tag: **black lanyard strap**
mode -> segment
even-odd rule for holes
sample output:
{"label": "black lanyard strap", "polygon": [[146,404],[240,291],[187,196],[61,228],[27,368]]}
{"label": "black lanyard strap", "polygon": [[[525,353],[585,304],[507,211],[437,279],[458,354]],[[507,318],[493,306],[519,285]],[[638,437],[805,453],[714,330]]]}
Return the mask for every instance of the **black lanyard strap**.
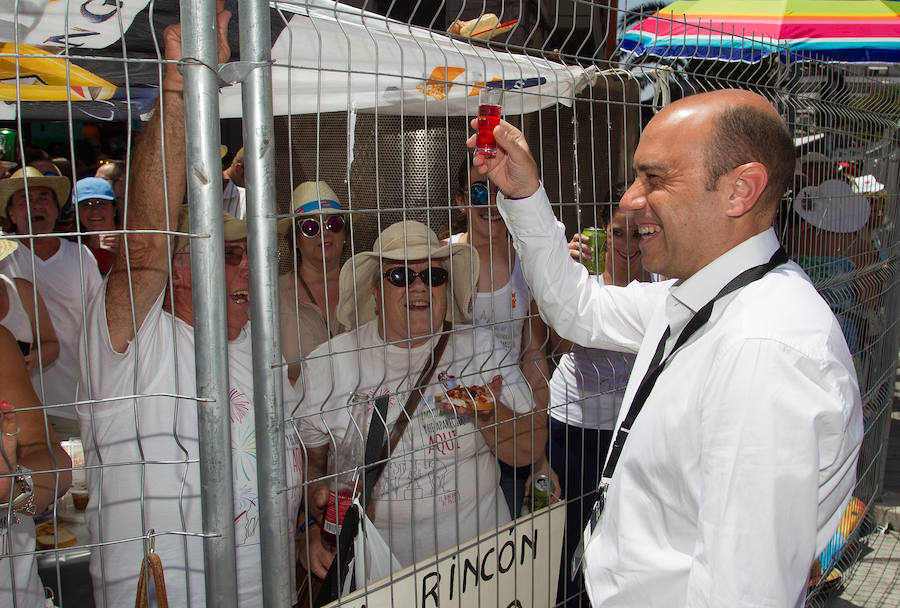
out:
{"label": "black lanyard strap", "polygon": [[690,339],[709,319],[716,301],[729,294],[759,279],[776,267],[788,261],[788,256],[780,245],[768,262],[748,269],[738,275],[722,288],[717,295],[692,316],[681,332],[672,350],[663,361],[662,357],[666,343],[671,333],[671,328],[667,327],[658,345],[651,363],[634,396],[628,412],[617,433],[611,451],[604,468],[602,478],[610,480],[615,469],[628,434],[666,364],[676,351]]}

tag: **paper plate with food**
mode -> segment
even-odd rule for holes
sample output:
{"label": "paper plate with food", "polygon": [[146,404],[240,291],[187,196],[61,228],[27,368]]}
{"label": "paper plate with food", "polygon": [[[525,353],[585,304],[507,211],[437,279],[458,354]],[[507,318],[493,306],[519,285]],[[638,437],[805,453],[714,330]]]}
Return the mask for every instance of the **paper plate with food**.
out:
{"label": "paper plate with food", "polygon": [[444,409],[454,408],[459,414],[468,414],[476,411],[479,415],[493,412],[496,406],[495,395],[499,394],[500,387],[502,383],[502,376],[498,374],[486,385],[460,385],[452,388],[448,388],[442,393],[435,396],[435,402]]}

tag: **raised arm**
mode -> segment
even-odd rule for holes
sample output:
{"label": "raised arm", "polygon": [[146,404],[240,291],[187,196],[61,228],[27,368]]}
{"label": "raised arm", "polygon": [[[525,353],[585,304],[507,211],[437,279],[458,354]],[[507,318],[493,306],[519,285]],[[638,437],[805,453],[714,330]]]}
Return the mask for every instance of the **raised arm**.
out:
{"label": "raised arm", "polygon": [[[127,230],[173,230],[177,227],[178,209],[185,195],[186,179],[183,79],[172,62],[166,65],[160,100],[153,117],[145,129],[135,151],[132,164],[131,179],[123,226]],[[106,312],[111,344],[117,352],[123,352],[167,283],[170,254],[167,236],[162,234],[126,233],[111,270],[106,290]],[[181,59],[181,25],[171,25],[164,30],[165,59],[176,62]],[[218,41],[220,61],[227,61],[230,52],[227,42],[227,26],[231,13],[223,10],[224,0],[218,0]],[[160,182],[164,178],[165,188],[160,188]]]}
{"label": "raised arm", "polygon": [[[564,227],[554,214],[544,189],[540,187],[537,170],[523,133],[503,120],[493,131],[499,148],[494,158],[486,159],[477,153],[472,164],[479,172],[486,173],[502,192],[497,196],[498,207],[511,236],[533,297],[548,324],[560,337],[584,346],[636,353],[644,336],[645,327],[658,301],[644,296],[645,286],[624,288],[600,285],[590,280],[586,268],[571,258]],[[466,143],[474,147],[474,135]]]}

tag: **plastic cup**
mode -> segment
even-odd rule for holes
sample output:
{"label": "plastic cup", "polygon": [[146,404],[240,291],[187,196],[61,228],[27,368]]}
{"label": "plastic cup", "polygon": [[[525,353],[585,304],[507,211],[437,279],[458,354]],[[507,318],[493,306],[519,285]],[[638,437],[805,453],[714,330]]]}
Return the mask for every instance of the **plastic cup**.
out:
{"label": "plastic cup", "polygon": [[73,486],[70,491],[75,509],[79,511],[84,511],[88,505],[89,497],[88,489],[85,487],[79,487]]}
{"label": "plastic cup", "polygon": [[493,132],[494,128],[498,125],[501,117],[503,88],[483,88],[479,95],[479,101],[476,142],[476,152],[487,158],[493,158],[496,154],[496,145]]}

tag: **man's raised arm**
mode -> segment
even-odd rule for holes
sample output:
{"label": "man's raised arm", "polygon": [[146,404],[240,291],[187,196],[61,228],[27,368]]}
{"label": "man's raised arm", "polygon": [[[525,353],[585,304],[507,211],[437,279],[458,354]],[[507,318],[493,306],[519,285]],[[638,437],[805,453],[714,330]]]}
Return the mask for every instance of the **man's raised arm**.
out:
{"label": "man's raised arm", "polygon": [[[136,148],[131,166],[131,180],[123,227],[127,230],[173,230],[177,228],[179,207],[183,201],[186,188],[186,172],[183,80],[174,63],[166,64],[159,103]],[[154,233],[130,233],[125,236],[110,273],[106,290],[106,312],[111,345],[118,352],[124,352],[168,281],[170,252],[167,235]],[[227,61],[230,53],[227,41],[227,26],[231,13],[223,10],[224,0],[219,0],[217,13],[219,61]],[[171,25],[164,30],[165,59],[175,62],[181,59],[181,25]],[[159,186],[164,179],[165,189]]]}

